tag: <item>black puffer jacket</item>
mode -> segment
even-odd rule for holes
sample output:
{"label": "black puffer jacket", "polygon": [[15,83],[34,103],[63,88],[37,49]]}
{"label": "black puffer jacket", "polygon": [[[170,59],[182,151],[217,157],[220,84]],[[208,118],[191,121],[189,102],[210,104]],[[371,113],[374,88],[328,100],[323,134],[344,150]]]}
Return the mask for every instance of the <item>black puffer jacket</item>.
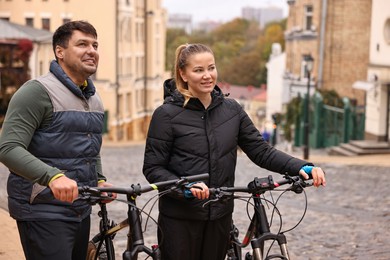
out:
{"label": "black puffer jacket", "polygon": [[[185,108],[183,108],[184,97],[175,89],[174,80],[168,80],[164,82],[165,94],[164,104],[154,111],[146,143],[143,172],[150,183],[209,172],[210,176],[206,183],[209,187],[230,186],[234,185],[237,154],[238,145],[256,165],[283,174],[287,172],[291,175],[297,175],[301,167],[310,163],[292,157],[271,147],[263,138],[241,106],[235,100],[226,98],[216,85],[213,91],[211,104],[206,110],[198,99],[191,99]],[[160,199],[159,208],[160,214],[182,219],[215,220],[233,211],[233,201],[212,203],[206,207],[202,207],[204,202],[196,199],[192,200],[170,196],[164,196]]]}

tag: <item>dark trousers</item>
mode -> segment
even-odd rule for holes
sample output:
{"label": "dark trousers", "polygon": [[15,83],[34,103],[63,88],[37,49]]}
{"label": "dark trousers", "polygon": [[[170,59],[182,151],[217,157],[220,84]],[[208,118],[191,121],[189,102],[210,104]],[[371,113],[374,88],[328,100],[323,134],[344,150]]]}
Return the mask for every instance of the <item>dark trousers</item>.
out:
{"label": "dark trousers", "polygon": [[81,222],[49,221],[17,221],[19,233],[26,260],[85,260],[89,238],[90,226],[90,217],[88,217]]}
{"label": "dark trousers", "polygon": [[159,219],[159,225],[158,236],[163,260],[217,260],[221,260],[225,259],[226,253],[228,246],[232,215],[230,214],[220,219],[213,221],[203,221],[174,219],[160,214]]}

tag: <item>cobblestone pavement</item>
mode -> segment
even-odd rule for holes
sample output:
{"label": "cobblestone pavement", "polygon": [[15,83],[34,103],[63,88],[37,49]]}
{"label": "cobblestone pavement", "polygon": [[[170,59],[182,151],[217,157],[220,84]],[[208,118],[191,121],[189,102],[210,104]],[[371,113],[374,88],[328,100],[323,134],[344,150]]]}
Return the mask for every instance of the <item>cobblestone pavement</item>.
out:
{"label": "cobblestone pavement", "polygon": [[[311,187],[306,190],[308,205],[308,209],[302,223],[296,228],[290,232],[286,233],[290,253],[293,259],[315,260],[320,259],[390,259],[390,243],[388,239],[390,227],[390,200],[388,184],[390,177],[390,168],[383,166],[363,165],[357,161],[357,165],[335,162],[329,160],[319,160],[317,165],[322,167],[327,173],[327,187],[315,188]],[[144,145],[135,145],[127,147],[115,147],[105,146],[102,151],[103,165],[105,174],[113,185],[126,186],[134,183],[147,184],[146,180],[142,174],[143,153]],[[293,227],[300,219],[304,213],[305,199],[304,194],[293,194],[285,193],[280,200],[278,207],[283,219],[283,230]],[[272,174],[276,180],[282,177],[255,166],[244,154],[239,154],[237,166],[236,185],[244,186],[255,177],[262,177]],[[246,210],[246,203],[241,200],[236,200],[234,219],[240,230],[240,236],[246,232],[246,228],[249,222]],[[108,205],[110,217],[118,222],[126,217],[126,204],[118,202],[113,202]],[[126,230],[121,230],[115,238],[115,245],[119,260],[126,243]],[[155,237],[156,226],[150,218],[145,233],[145,244],[156,244]],[[5,175],[6,169],[1,164],[0,173],[4,175],[0,180],[0,207],[6,207]],[[138,206],[142,207],[151,198],[149,205],[154,204],[156,192],[151,192],[138,197]],[[91,234],[97,231],[98,224],[96,216],[97,208],[94,209]],[[276,231],[279,225],[278,218],[274,218],[272,230]],[[151,212],[152,217],[156,220],[157,210],[157,203]],[[274,200],[281,193],[274,193]],[[145,224],[147,218],[144,214],[143,219]],[[148,206],[144,211],[149,211]]]}

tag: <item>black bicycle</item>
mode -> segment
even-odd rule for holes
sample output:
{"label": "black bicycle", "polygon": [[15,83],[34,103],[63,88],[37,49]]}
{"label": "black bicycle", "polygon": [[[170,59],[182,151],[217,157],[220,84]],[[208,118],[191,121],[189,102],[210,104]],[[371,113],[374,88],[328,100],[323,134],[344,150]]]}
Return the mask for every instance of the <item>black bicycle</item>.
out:
{"label": "black bicycle", "polygon": [[[91,260],[104,259],[111,260],[115,259],[115,252],[113,240],[118,231],[128,226],[127,244],[126,248],[122,255],[124,260],[136,260],[141,252],[146,253],[147,257],[151,257],[153,260],[157,260],[161,259],[161,254],[158,245],[153,245],[149,247],[145,245],[141,223],[142,219],[141,214],[144,211],[136,206],[136,198],[142,194],[148,192],[155,190],[159,191],[158,197],[173,192],[181,193],[189,183],[207,180],[210,174],[205,174],[185,177],[175,180],[165,181],[143,186],[139,184],[130,186],[126,188],[122,187],[79,187],[79,199],[87,201],[92,205],[96,204],[100,205],[100,210],[98,214],[100,218],[99,233],[94,236],[90,241],[88,251],[87,260]],[[114,199],[128,204],[127,218],[118,224],[115,223],[108,218],[107,208],[104,201],[111,200],[110,193],[125,194],[127,200]]]}
{"label": "black bicycle", "polygon": [[[239,231],[232,220],[232,225],[230,235],[230,246],[227,253],[227,260],[242,260],[242,249],[251,244],[252,253],[247,252],[244,259],[249,260],[290,259],[287,247],[287,241],[285,233],[294,229],[300,224],[304,217],[307,207],[307,199],[305,193],[305,209],[300,220],[294,227],[282,232],[282,224],[280,226],[278,232],[272,233],[270,229],[271,227],[264,203],[273,205],[272,209],[271,222],[275,213],[279,215],[280,221],[282,223],[281,216],[277,207],[276,207],[282,193],[277,200],[273,201],[265,198],[264,195],[267,191],[274,191],[279,190],[284,192],[288,191],[292,191],[296,193],[300,193],[304,192],[304,188],[312,185],[312,181],[304,181],[300,176],[290,176],[286,175],[282,181],[274,182],[273,178],[270,174],[267,178],[255,178],[245,187],[230,187],[210,188],[210,192],[215,199],[211,199],[208,203],[226,199],[242,199],[246,196],[240,196],[236,194],[240,192],[252,194],[247,201],[247,210],[249,204],[253,209],[253,214],[250,218],[250,224],[243,239],[240,242],[239,235]],[[281,252],[273,254],[270,253],[276,241]],[[266,253],[264,250],[266,242],[270,244]],[[282,190],[277,188],[289,184],[287,188]]]}

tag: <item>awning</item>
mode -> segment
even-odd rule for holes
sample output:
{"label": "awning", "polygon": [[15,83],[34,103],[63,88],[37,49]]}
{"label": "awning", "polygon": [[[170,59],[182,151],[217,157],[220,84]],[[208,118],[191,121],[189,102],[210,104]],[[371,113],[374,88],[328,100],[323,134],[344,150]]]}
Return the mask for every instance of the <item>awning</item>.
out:
{"label": "awning", "polygon": [[352,86],[354,89],[358,89],[368,91],[375,87],[375,83],[374,82],[362,81],[358,81],[354,82]]}

